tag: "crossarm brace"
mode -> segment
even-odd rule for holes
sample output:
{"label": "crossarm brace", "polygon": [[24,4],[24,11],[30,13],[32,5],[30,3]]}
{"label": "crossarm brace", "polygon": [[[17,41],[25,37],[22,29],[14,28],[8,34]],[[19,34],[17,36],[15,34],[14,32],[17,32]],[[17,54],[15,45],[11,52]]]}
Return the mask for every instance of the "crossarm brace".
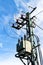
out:
{"label": "crossarm brace", "polygon": [[20,59],[24,65],[26,65],[22,59],[21,57]]}

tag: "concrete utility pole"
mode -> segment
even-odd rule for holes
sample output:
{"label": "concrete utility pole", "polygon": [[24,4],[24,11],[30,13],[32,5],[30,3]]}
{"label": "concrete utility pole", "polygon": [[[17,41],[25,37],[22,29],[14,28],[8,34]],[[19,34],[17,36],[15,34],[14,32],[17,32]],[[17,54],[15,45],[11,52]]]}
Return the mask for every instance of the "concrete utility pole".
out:
{"label": "concrete utility pole", "polygon": [[[23,59],[27,60],[27,65],[29,65],[31,62],[31,65],[39,65],[38,54],[37,47],[41,46],[39,45],[41,44],[37,44],[37,40],[35,41],[34,37],[35,39],[35,34],[33,32],[33,28],[35,28],[35,26],[34,21],[32,21],[35,16],[34,15],[31,19],[30,16],[30,15],[36,8],[37,7],[33,8],[33,9],[30,13],[28,12],[26,13],[26,17],[22,17],[25,15],[21,15],[20,19],[22,19],[21,23],[20,21],[19,23],[19,19],[17,19],[16,24],[17,25],[13,24],[12,27],[19,30],[25,25],[26,25],[26,36],[25,34],[23,39],[21,36],[21,40],[18,40],[18,42],[16,46],[17,50],[18,53],[15,55],[17,58],[21,58],[19,59],[24,63],[22,64],[26,65],[24,61],[23,60]],[[25,21],[26,21],[26,22],[25,23]]]}

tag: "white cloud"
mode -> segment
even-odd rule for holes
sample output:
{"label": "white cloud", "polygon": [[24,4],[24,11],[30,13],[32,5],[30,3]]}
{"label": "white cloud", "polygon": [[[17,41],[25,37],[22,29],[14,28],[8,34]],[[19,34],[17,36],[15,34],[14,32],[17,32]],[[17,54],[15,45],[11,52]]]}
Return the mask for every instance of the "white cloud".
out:
{"label": "white cloud", "polygon": [[20,65],[18,64],[22,65],[22,62],[18,59],[14,57],[14,53],[13,55],[9,56],[9,58],[5,59],[1,61],[0,60],[0,65]]}
{"label": "white cloud", "polygon": [[[41,11],[43,11],[43,0],[40,0],[38,4],[37,5],[37,9],[32,13],[32,17],[34,15],[36,15],[37,18],[39,19],[36,21],[34,22],[42,28],[43,28],[43,12],[41,12],[41,13],[37,15],[36,14],[40,12]],[[42,55],[43,57],[43,31],[41,30],[37,27],[36,26],[35,33],[39,38],[40,40],[41,48]],[[42,57],[42,62],[43,62],[43,58]]]}
{"label": "white cloud", "polygon": [[[14,1],[16,4],[17,8],[19,11],[20,13],[21,10],[25,11],[23,10],[24,8],[26,12],[27,11],[29,10],[27,5],[25,1],[21,0],[16,0],[18,1],[15,0]],[[18,7],[21,6],[21,8]],[[22,7],[23,7],[23,8],[22,9]]]}
{"label": "white cloud", "polygon": [[[18,8],[20,8],[19,7],[20,5],[19,6],[20,2],[23,8],[24,6],[24,8],[29,10],[30,9],[26,7],[27,5],[30,6],[28,5],[35,7],[36,5],[37,9],[30,15],[33,16],[33,15],[37,15],[36,16],[38,18],[35,22],[42,27],[43,27],[42,23],[43,25],[43,12],[38,15],[35,14],[37,14],[38,13],[43,10],[43,0],[36,0],[38,1],[34,0],[34,3],[33,0],[30,0],[27,4],[25,1],[21,0],[22,1],[18,0],[16,0],[18,1],[14,0]],[[38,29],[38,28],[35,29],[39,31],[37,32],[40,36],[40,33],[43,33],[39,30]],[[21,15],[19,15],[18,14],[16,18],[20,16]],[[19,9],[19,14],[20,12],[20,10],[22,9]],[[20,33],[21,35],[21,30]],[[23,10],[24,12],[24,9]],[[42,35],[41,34],[41,36],[42,36]]]}
{"label": "white cloud", "polygon": [[[16,17],[14,14],[14,18],[15,22],[17,18],[18,19],[20,17],[22,9],[24,12],[24,8],[27,12],[29,10],[28,5],[25,1],[21,0],[22,1],[18,0],[17,1],[15,0],[14,1],[16,4],[18,9],[19,9],[19,13],[15,15],[17,15]],[[18,35],[19,34],[20,35],[22,33],[21,30],[24,32],[27,32],[23,29],[19,30],[20,31],[17,30]],[[23,8],[19,8],[19,5],[20,6],[25,7]],[[21,3],[21,4],[20,5],[20,3]],[[30,3],[29,2],[29,4],[30,4]]]}
{"label": "white cloud", "polygon": [[[37,6],[37,9],[32,13],[32,17],[34,15],[36,15],[37,18],[41,21],[43,20],[43,12],[41,12],[41,13],[37,15],[36,14],[40,12],[41,11],[43,11],[43,0],[39,0],[39,1],[36,6]],[[39,22],[39,21],[38,20],[38,22]]]}
{"label": "white cloud", "polygon": [[[43,12],[38,15],[37,15],[36,14],[43,10],[43,0],[37,0],[37,1],[34,0],[34,3],[33,0],[30,1],[32,2],[28,2],[27,5],[30,5],[34,7],[37,6],[37,9],[30,15],[33,16],[36,15],[37,18],[38,18],[36,22],[35,23],[42,27],[43,27]],[[42,42],[43,40],[40,38],[43,38],[43,33],[40,29],[36,27],[35,31],[36,35],[38,35],[41,40],[42,51],[41,49],[42,53],[43,56],[43,48],[42,44],[43,46]],[[17,6],[18,6],[19,9],[19,4],[20,0],[16,2],[15,0]],[[24,3],[23,7],[26,9],[26,5]],[[25,2],[21,1],[21,5],[22,4]],[[35,3],[36,2],[36,5]],[[21,32],[20,33],[21,35]]]}
{"label": "white cloud", "polygon": [[[22,65],[22,62],[18,59],[17,59],[13,56],[8,59],[0,62],[0,65]],[[37,10],[36,8],[35,12],[32,13],[32,16],[36,14],[42,10],[43,10],[43,0],[37,0],[40,2],[38,3],[37,3],[36,7],[37,5]],[[21,11],[23,9],[19,9],[19,4],[21,3],[24,8],[26,9],[26,7],[28,11],[28,9],[26,5],[25,6],[26,3],[23,2],[23,0],[16,0],[18,1],[14,0],[19,10]],[[37,22],[36,22],[39,26],[41,23],[42,26],[40,27],[43,27],[42,22],[43,24],[43,13],[37,16],[37,18],[41,20]],[[5,24],[7,24],[10,18],[10,17],[7,16],[5,19]],[[43,35],[43,32],[42,34],[41,30],[40,30],[36,33],[41,36]],[[30,1],[32,2],[26,4],[28,5],[28,4],[31,5],[32,5],[33,1],[32,0]],[[0,42],[0,48],[4,47],[3,46],[2,42],[1,44]],[[19,31],[16,32],[20,35],[21,33],[21,31],[17,32]],[[23,32],[25,31],[23,30],[22,30]],[[34,3],[33,5],[35,5]],[[42,50],[43,51],[43,47]],[[43,54],[43,52],[41,53]],[[36,28],[36,30],[37,30],[37,29]],[[42,35],[40,35],[40,34],[41,34]],[[43,38],[43,37],[42,37],[42,38]]]}

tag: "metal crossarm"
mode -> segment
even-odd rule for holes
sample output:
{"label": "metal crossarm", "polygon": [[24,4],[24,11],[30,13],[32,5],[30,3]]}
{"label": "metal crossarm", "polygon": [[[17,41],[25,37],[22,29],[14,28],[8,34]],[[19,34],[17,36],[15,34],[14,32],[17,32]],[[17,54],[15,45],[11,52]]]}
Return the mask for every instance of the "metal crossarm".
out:
{"label": "metal crossarm", "polygon": [[33,10],[29,13],[31,14],[37,7],[33,8]]}

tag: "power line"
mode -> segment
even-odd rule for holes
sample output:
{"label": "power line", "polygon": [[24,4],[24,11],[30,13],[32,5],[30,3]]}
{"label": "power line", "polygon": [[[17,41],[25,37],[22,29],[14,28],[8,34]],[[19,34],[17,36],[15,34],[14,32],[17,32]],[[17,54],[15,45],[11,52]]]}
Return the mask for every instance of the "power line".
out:
{"label": "power line", "polygon": [[[43,28],[38,25],[34,22],[33,22],[36,26],[42,30],[43,30]],[[38,18],[37,19],[40,21]],[[35,18],[34,20],[36,21]]]}
{"label": "power line", "polygon": [[16,35],[17,34],[19,37],[23,37],[22,36],[18,34],[18,33],[14,31]]}
{"label": "power line", "polygon": [[36,26],[42,30],[43,30],[43,28],[42,28],[38,25],[35,23]]}
{"label": "power line", "polygon": [[15,39],[19,39],[16,37],[14,37],[8,34],[5,28],[5,26],[3,26],[3,28],[8,37]]}
{"label": "power line", "polygon": [[[35,25],[42,30],[43,30],[43,28],[42,28],[34,22]],[[25,29],[26,31],[26,28],[22,28]]]}
{"label": "power line", "polygon": [[[19,37],[23,37],[20,35],[17,32],[14,31]],[[9,26],[10,26],[10,23],[9,23]],[[16,24],[15,22],[14,24]],[[21,30],[23,32],[22,30]],[[12,26],[11,27],[12,27]],[[12,29],[12,28],[11,29]]]}
{"label": "power line", "polygon": [[[5,28],[5,26],[3,26],[3,28],[8,37],[15,39],[18,39],[19,37],[23,37],[22,36],[18,34],[18,33],[14,31],[15,34],[19,36],[18,38],[10,35],[8,34]],[[22,30],[21,31],[24,33]],[[11,29],[12,29],[12,28],[11,27]]]}
{"label": "power line", "polygon": [[[3,26],[4,30],[9,37],[13,38],[18,39],[17,37],[10,36],[5,29],[5,26],[4,28]],[[43,30],[43,28],[42,28],[38,25],[35,23],[36,26],[42,30]],[[22,36],[17,33],[18,32],[13,31],[20,37]],[[37,14],[35,16],[42,12],[43,12],[43,10],[41,11]],[[24,33],[23,30],[22,32]]]}
{"label": "power line", "polygon": [[[21,30],[25,36],[25,31],[24,33],[22,29],[24,28],[22,28]],[[24,29],[24,30],[25,30],[26,29]]]}
{"label": "power line", "polygon": [[43,12],[43,10],[41,11],[35,15],[33,16],[36,16],[41,13]]}

